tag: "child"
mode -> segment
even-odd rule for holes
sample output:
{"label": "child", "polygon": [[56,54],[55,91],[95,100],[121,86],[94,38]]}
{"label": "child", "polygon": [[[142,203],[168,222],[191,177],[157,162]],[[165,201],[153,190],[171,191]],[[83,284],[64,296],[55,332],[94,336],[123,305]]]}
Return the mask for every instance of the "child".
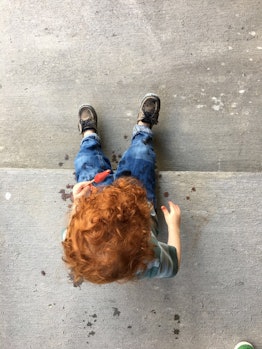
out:
{"label": "child", "polygon": [[[78,155],[75,160],[75,167],[77,182],[73,189],[74,205],[63,242],[64,254],[64,260],[70,268],[75,282],[88,281],[100,284],[146,278],[162,278],[175,276],[179,268],[181,256],[180,237],[180,208],[169,200],[169,211],[165,206],[161,207],[168,229],[168,244],[159,242],[155,237],[158,233],[157,226],[155,187],[155,154],[152,140],[153,136],[152,128],[158,121],[160,106],[160,98],[154,94],[147,94],[142,100],[133,134],[131,145],[128,150],[124,153],[114,174],[110,162],[102,152],[99,138],[97,134],[97,116],[93,107],[89,105],[83,105],[79,111],[79,130],[83,137]],[[97,174],[107,170],[106,177],[101,183],[94,179]]]}

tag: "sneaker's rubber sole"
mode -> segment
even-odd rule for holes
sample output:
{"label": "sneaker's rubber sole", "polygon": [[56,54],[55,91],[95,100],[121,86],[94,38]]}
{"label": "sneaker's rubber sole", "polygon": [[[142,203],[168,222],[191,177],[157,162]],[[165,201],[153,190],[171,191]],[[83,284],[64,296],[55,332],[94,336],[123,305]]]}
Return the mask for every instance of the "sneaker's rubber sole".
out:
{"label": "sneaker's rubber sole", "polygon": [[251,343],[244,341],[240,342],[233,348],[236,349],[254,349],[253,345]]}

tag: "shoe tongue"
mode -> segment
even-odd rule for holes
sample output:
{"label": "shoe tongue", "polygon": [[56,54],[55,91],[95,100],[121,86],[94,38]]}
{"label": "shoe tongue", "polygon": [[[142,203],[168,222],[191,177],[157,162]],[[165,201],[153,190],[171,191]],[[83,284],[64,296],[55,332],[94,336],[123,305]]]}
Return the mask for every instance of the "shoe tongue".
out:
{"label": "shoe tongue", "polygon": [[148,112],[150,111],[144,111],[144,115],[146,119],[147,118],[149,117],[149,119],[152,115],[154,111]]}
{"label": "shoe tongue", "polygon": [[156,103],[155,105],[155,100],[151,99],[149,100],[148,100],[144,103],[143,107],[143,111],[145,112],[149,112],[153,113],[155,111]]}

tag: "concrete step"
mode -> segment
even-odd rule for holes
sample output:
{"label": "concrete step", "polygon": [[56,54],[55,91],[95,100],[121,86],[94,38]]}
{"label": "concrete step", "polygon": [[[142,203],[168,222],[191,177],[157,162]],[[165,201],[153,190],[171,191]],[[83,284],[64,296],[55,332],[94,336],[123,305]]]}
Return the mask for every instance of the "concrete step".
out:
{"label": "concrete step", "polygon": [[132,127],[135,122],[140,101],[146,92],[151,91],[160,94],[162,106],[159,126],[155,128],[158,157],[161,170],[199,171],[262,171],[262,120],[261,77],[262,71],[261,48],[261,5],[259,0],[242,1],[241,3],[206,1],[177,2],[166,0],[150,3],[143,1],[80,2],[73,7],[59,0],[46,6],[39,2],[31,6],[30,0],[25,2],[22,15],[15,3],[2,2],[0,23],[2,51],[5,55],[5,62],[1,64],[0,97],[0,167],[71,168],[79,143],[76,127],[78,105],[87,102],[93,104],[99,115],[99,131],[104,141],[105,150],[110,159],[123,153],[129,143]]}
{"label": "concrete step", "polygon": [[[155,146],[160,170],[195,171],[240,171],[255,172],[262,171],[262,119],[259,112],[262,108],[253,96],[249,97],[252,104],[247,105],[250,116],[243,115],[243,109],[239,110],[237,116],[225,112],[220,114],[209,108],[199,110],[192,102],[183,106],[168,94],[164,95],[162,91],[155,91],[162,95],[162,102],[163,106],[159,124],[154,128],[155,138]],[[51,168],[72,168],[74,157],[79,149],[80,137],[77,131],[77,104],[63,106],[59,110],[51,106],[34,110],[32,106],[33,102],[30,97],[23,98],[23,104],[19,105],[21,99],[13,96],[10,103],[6,98],[4,110],[0,116],[1,129],[0,134],[0,167]],[[118,100],[113,100],[109,106],[102,100],[91,99],[91,102],[97,110],[99,115],[99,133],[102,139],[104,152],[111,161],[113,166],[117,166],[117,161],[130,144],[132,129],[135,122],[138,108],[141,99],[146,90],[129,98],[131,91],[124,95],[119,94]],[[13,107],[19,108],[19,113],[9,116]],[[58,95],[58,99],[67,99],[66,93]],[[79,104],[90,100],[89,96],[80,100]],[[209,95],[203,103],[208,103],[213,95]],[[229,101],[234,100],[235,96],[229,95]],[[177,87],[172,87],[173,91],[175,93]],[[247,104],[249,100],[245,100],[242,104]],[[15,135],[11,136],[14,131],[15,124]],[[209,89],[205,83],[205,89]],[[109,94],[106,99],[110,100]]]}
{"label": "concrete step", "polygon": [[[146,281],[121,285],[117,284],[98,286],[86,283],[79,288],[74,288],[67,278],[67,272],[61,259],[61,229],[66,225],[66,214],[69,203],[70,185],[74,184],[73,170],[12,169],[4,168],[0,170],[1,195],[0,200],[1,223],[0,242],[0,327],[1,349],[41,348],[52,348],[71,349],[75,348],[150,349],[160,347],[166,349],[189,349],[232,348],[238,340],[245,338],[253,341],[258,348],[262,346],[261,330],[262,228],[261,198],[262,194],[262,173],[242,173],[160,172],[158,191],[158,204],[166,204],[169,199],[178,203],[182,210],[182,232],[183,252],[181,269],[175,279]],[[160,215],[161,232],[160,240],[166,240],[166,229]]]}

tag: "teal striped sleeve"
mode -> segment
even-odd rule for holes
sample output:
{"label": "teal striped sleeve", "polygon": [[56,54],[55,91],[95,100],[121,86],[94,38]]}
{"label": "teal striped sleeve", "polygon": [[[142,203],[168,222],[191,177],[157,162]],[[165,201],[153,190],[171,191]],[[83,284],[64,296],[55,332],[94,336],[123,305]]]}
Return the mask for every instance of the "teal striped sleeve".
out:
{"label": "teal striped sleeve", "polygon": [[159,242],[156,237],[159,233],[158,226],[158,218],[155,211],[153,207],[151,209],[151,218],[152,222],[151,231],[151,241],[154,246],[155,258],[153,261],[149,262],[145,271],[137,273],[138,279],[149,278],[169,278],[173,277],[177,274],[178,270],[178,261],[176,248],[165,243]]}
{"label": "teal striped sleeve", "polygon": [[155,247],[154,249],[155,253],[155,259],[148,264],[146,270],[142,273],[138,273],[137,277],[140,279],[145,278],[169,278],[173,277],[177,274],[178,270],[178,262],[176,248],[165,243],[159,242],[156,238],[152,232],[151,240]]}
{"label": "teal striped sleeve", "polygon": [[67,230],[68,229],[64,228],[61,233],[62,238],[62,242],[64,242],[66,238]]}

